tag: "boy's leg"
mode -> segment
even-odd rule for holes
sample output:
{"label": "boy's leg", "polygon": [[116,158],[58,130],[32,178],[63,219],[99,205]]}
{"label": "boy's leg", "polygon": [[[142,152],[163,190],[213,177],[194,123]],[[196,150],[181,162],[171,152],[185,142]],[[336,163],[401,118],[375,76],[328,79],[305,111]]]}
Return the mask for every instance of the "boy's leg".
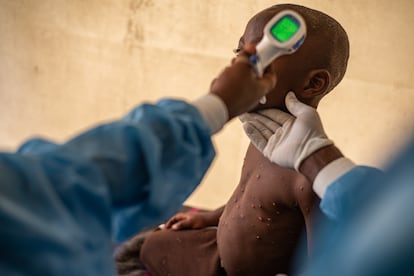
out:
{"label": "boy's leg", "polygon": [[216,228],[206,228],[197,230],[183,230],[179,231],[167,230],[156,231],[146,238],[141,249],[140,257],[141,261],[153,276],[166,275],[192,276],[196,275],[200,276],[225,275],[220,265],[216,242]]}
{"label": "boy's leg", "polygon": [[142,245],[146,237],[147,237],[153,233],[155,229],[149,229],[141,232],[136,235],[129,240],[125,242],[116,249],[114,254],[117,272],[118,276],[127,275],[129,276],[134,275],[146,275],[146,270],[143,264],[141,263],[139,258]]}

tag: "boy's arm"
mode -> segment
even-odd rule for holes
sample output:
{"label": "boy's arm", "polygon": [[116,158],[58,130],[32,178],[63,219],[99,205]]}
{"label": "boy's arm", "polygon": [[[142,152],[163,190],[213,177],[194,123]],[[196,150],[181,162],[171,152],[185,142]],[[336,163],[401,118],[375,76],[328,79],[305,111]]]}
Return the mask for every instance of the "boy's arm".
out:
{"label": "boy's arm", "polygon": [[301,178],[303,180],[297,186],[295,190],[295,198],[301,211],[305,221],[306,232],[307,244],[307,248],[308,254],[312,253],[314,245],[314,232],[315,226],[317,222],[322,216],[319,208],[320,200],[313,190],[310,182],[305,179]]}
{"label": "boy's arm", "polygon": [[220,218],[225,206],[224,206],[212,211],[197,211],[191,210],[187,212],[182,212],[178,213],[168,220],[166,224],[165,223],[165,228],[169,229],[170,228],[174,230],[193,229],[199,229],[211,226],[217,226]]}
{"label": "boy's arm", "polygon": [[219,220],[224,210],[225,206],[225,205],[222,206],[212,211],[209,211],[205,213],[206,218],[211,226],[217,226],[219,222]]}

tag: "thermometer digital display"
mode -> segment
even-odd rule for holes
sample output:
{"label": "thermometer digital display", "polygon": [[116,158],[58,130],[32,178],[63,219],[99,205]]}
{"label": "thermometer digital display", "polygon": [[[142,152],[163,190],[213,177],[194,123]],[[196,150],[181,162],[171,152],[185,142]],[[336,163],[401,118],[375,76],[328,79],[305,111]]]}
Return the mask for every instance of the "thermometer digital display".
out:
{"label": "thermometer digital display", "polygon": [[273,25],[270,31],[274,38],[283,43],[287,41],[292,38],[294,34],[298,31],[299,27],[299,26],[295,20],[293,20],[289,17],[283,17],[283,18]]}
{"label": "thermometer digital display", "polygon": [[[256,54],[250,57],[250,61],[256,73],[260,78],[262,76],[266,67],[278,57],[280,56],[294,53],[304,42],[306,35],[306,25],[304,19],[297,12],[290,10],[284,10],[275,15],[266,25],[264,29],[263,37],[260,42],[256,45]],[[264,97],[260,103],[264,103],[266,99]]]}
{"label": "thermometer digital display", "polygon": [[256,46],[256,54],[250,57],[250,61],[259,77],[262,76],[265,68],[278,57],[284,55],[293,53],[303,44],[306,34],[306,24],[302,17],[297,13],[290,10],[284,10],[273,17],[265,26],[263,37],[260,42]]}

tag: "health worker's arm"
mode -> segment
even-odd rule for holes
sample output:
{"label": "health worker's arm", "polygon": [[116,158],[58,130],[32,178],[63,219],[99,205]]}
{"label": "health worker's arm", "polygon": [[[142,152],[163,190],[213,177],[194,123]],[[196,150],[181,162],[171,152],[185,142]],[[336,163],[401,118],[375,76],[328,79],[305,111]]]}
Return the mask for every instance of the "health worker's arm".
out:
{"label": "health worker's arm", "polygon": [[[59,219],[61,207],[63,212],[68,214],[86,229],[91,229],[88,224],[103,224],[108,232],[113,228],[116,241],[124,240],[144,226],[151,226],[163,221],[174,213],[199,183],[214,157],[214,150],[210,138],[211,129],[194,106],[181,101],[164,100],[154,105],[143,105],[133,110],[122,120],[102,125],[76,137],[61,146],[37,139],[32,140],[21,147],[17,155],[3,158],[3,164],[13,172],[13,181],[1,181],[10,183],[7,192],[16,195],[20,208],[31,210],[34,206],[44,205],[40,214],[33,213],[32,219],[36,222],[36,215],[50,216],[54,219]],[[39,200],[24,200],[25,194],[18,198],[18,192],[12,189],[30,190],[38,196]],[[113,221],[110,217],[112,212]]]}
{"label": "health worker's arm", "polygon": [[313,153],[302,162],[300,166],[299,171],[307,177],[313,184],[313,188],[315,192],[321,199],[320,207],[323,213],[333,220],[340,220],[349,214],[363,202],[367,200],[366,196],[369,195],[369,190],[377,190],[376,183],[373,179],[381,178],[382,172],[376,168],[365,166],[356,166],[352,161],[345,157],[333,144],[322,148]]}
{"label": "health worker's arm", "polygon": [[153,105],[143,105],[132,110],[124,119],[96,127],[60,145],[39,139],[33,139],[24,144],[16,153],[0,153],[0,225],[1,247],[5,254],[0,262],[0,275],[28,274],[33,275],[113,275],[112,245],[110,240],[122,241],[145,226],[155,225],[171,216],[199,183],[214,157],[214,151],[210,137],[211,129],[195,106],[181,101],[165,100]]}

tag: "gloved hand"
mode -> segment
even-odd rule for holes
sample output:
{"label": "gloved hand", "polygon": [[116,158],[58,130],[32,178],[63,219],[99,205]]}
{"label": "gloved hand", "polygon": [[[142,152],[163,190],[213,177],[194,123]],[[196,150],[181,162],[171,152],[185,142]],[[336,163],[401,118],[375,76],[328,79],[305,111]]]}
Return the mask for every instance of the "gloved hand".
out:
{"label": "gloved hand", "polygon": [[243,124],[243,128],[253,144],[272,162],[285,167],[298,169],[303,160],[314,152],[323,147],[333,144],[333,142],[329,139],[325,133],[319,116],[316,109],[302,103],[298,100],[293,92],[289,92],[286,97],[286,107],[293,116],[289,114],[276,109],[270,109],[259,111],[256,113],[247,113],[240,116],[239,117]]}

